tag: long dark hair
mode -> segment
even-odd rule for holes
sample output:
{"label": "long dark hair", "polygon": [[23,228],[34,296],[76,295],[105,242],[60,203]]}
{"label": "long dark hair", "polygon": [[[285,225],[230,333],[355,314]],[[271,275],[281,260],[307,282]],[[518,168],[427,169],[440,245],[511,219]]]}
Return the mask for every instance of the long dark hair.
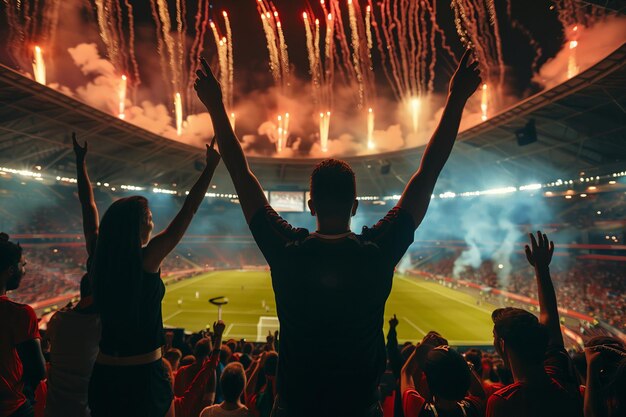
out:
{"label": "long dark hair", "polygon": [[148,213],[148,202],[146,198],[139,196],[133,196],[115,201],[105,213],[100,224],[93,265],[90,273],[93,280],[93,292],[95,304],[103,319],[121,327],[125,327],[139,320],[138,316],[143,273],[142,258],[142,224],[146,222],[146,217]]}

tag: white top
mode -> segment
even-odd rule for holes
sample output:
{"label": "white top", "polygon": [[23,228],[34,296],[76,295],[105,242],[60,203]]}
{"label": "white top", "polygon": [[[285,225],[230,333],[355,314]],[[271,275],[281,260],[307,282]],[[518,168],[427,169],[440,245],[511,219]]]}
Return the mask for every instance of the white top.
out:
{"label": "white top", "polygon": [[50,341],[50,365],[48,375],[48,388],[45,415],[47,417],[65,416],[90,417],[91,413],[88,404],[88,387],[91,374],[99,349],[101,330],[100,317],[96,314],[90,314],[80,313],[70,308],[64,308],[53,315],[48,324],[47,331]]}
{"label": "white top", "polygon": [[213,405],[208,407],[207,407],[201,412],[200,417],[253,417],[253,415],[246,406],[235,410],[226,410],[221,407],[221,405]]}

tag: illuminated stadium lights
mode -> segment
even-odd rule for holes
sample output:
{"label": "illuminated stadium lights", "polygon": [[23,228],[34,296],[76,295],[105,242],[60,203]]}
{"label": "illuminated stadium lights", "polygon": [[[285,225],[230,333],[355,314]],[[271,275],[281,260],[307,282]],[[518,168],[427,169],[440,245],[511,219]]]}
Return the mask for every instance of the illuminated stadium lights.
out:
{"label": "illuminated stadium lights", "polygon": [[373,201],[378,200],[381,198],[377,196],[359,196],[355,198],[360,201]]}
{"label": "illuminated stadium lights", "polygon": [[583,193],[581,194],[580,195],[581,198],[586,198],[587,196],[587,194]]}
{"label": "illuminated stadium lights", "polygon": [[519,187],[519,191],[535,190],[543,188],[541,184],[529,184],[527,185],[521,186]]}
{"label": "illuminated stadium lights", "polygon": [[456,193],[448,191],[449,192],[447,192],[440,194],[439,193],[439,198],[445,199],[448,198],[452,198],[456,197]]}
{"label": "illuminated stadium lights", "polygon": [[37,178],[41,177],[41,174],[37,172],[34,172],[26,170],[18,170],[4,167],[0,167],[0,171],[2,172],[16,174],[24,177]]}
{"label": "illuminated stadium lights", "polygon": [[65,177],[57,177],[58,180],[62,182],[71,183],[77,183],[77,179],[73,178]]}
{"label": "illuminated stadium lights", "polygon": [[598,188],[595,186],[592,186],[588,187],[588,190],[595,190]]}
{"label": "illuminated stadium lights", "polygon": [[572,199],[572,196],[571,195],[567,195],[566,194],[565,199]]}
{"label": "illuminated stadium lights", "polygon": [[[125,190],[134,191],[140,191],[146,189],[143,187],[136,186],[130,185],[121,185],[120,188]],[[113,190],[115,191],[114,188]]]}
{"label": "illuminated stadium lights", "polygon": [[491,189],[486,190],[478,192],[481,193],[478,195],[495,195],[512,193],[517,191],[516,187],[509,186],[511,187],[506,187]]}
{"label": "illuminated stadium lights", "polygon": [[387,201],[388,200],[399,200],[401,196],[399,195],[393,195],[391,196],[387,196],[383,197],[383,200]]}
{"label": "illuminated stadium lights", "polygon": [[609,184],[613,185],[616,184],[616,181],[612,180],[608,182],[610,183]]}
{"label": "illuminated stadium lights", "polygon": [[165,189],[157,188],[153,188],[152,191],[154,193],[158,193],[172,195],[176,195],[177,193],[177,191]]}

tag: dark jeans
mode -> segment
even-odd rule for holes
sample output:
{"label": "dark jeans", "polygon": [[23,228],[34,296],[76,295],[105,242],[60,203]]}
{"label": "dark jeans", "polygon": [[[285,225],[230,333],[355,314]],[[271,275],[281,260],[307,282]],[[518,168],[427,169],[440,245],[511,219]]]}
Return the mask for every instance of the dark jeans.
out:
{"label": "dark jeans", "polygon": [[89,405],[92,417],[163,417],[169,409],[173,398],[172,387],[167,370],[160,359],[150,364],[133,366],[114,366],[95,364],[89,386]]}
{"label": "dark jeans", "polygon": [[34,410],[33,408],[28,401],[26,403],[22,405],[19,409],[9,416],[10,417],[33,417],[34,415]]}
{"label": "dark jeans", "polygon": [[[322,415],[316,414],[317,417],[383,417],[383,411],[379,402],[375,402],[375,403],[363,410],[354,410],[348,413],[341,412],[337,414],[333,414],[332,412],[326,413]],[[310,414],[306,414],[308,410],[295,410],[288,407],[285,403],[281,401],[278,395],[277,395],[274,402],[271,417],[296,417],[307,416]]]}

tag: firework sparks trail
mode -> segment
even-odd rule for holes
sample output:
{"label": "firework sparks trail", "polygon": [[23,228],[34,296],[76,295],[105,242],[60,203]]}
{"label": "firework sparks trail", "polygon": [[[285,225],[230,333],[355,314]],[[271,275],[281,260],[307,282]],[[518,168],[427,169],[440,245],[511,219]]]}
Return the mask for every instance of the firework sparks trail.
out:
{"label": "firework sparks trail", "polygon": [[174,104],[176,119],[175,117],[176,125],[177,135],[180,136],[182,135],[183,121],[183,112],[181,94],[178,92],[176,92],[174,98]]}
{"label": "firework sparks trail", "polygon": [[487,85],[486,83],[482,85],[481,102],[481,119],[482,121],[486,121],[488,117],[488,94]]}
{"label": "firework sparks trail", "polygon": [[257,0],[257,9],[260,15],[265,36],[270,60],[270,70],[274,79],[275,83],[279,88],[283,96],[288,95],[290,83],[290,72],[288,52],[278,12],[270,0]]}
{"label": "firework sparks trail", "polygon": [[118,117],[121,119],[125,119],[125,106],[127,86],[127,77],[124,75],[122,75],[118,89],[119,106],[118,113]]}
{"label": "firework sparks trail", "polygon": [[485,0],[485,2],[478,2],[470,0],[452,0],[451,6],[454,12],[456,29],[462,43],[468,48],[472,48],[480,67],[481,72],[488,81],[497,76],[497,82],[489,82],[495,86],[497,91],[501,91],[504,83],[505,69],[502,51],[498,18],[493,0]]}
{"label": "firework sparks trail", "polygon": [[45,63],[43,58],[43,54],[41,49],[39,46],[35,46],[34,51],[34,56],[33,67],[35,79],[37,82],[43,85],[46,85],[46,72]]}
{"label": "firework sparks trail", "polygon": [[127,10],[128,28],[129,38],[128,42],[129,46],[129,56],[131,63],[133,74],[133,84],[136,88],[141,82],[138,65],[136,58],[135,49],[135,36],[134,21],[133,8],[129,1],[130,0],[125,0],[124,3]]}
{"label": "firework sparks trail", "polygon": [[227,76],[228,84],[228,94],[224,97],[226,97],[226,103],[227,109],[233,109],[233,101],[234,71],[233,44],[232,31],[229,18],[227,12],[224,10],[223,15],[226,29],[227,47],[227,60],[228,78]]}
{"label": "firework sparks trail", "polygon": [[309,61],[309,69],[312,79],[312,87],[315,103],[320,115],[319,126],[320,146],[325,153],[328,149],[328,141],[330,121],[333,99],[334,59],[335,55],[333,51],[334,47],[333,37],[334,29],[334,16],[328,12],[325,19],[326,31],[323,43],[324,47],[323,52],[321,49],[322,41],[320,31],[320,24],[319,19],[312,20],[308,13],[303,13],[303,20],[305,27],[307,49]]}
{"label": "firework sparks trail", "polygon": [[[195,74],[200,65],[200,59],[204,44],[204,39],[209,22],[209,0],[198,0],[197,7],[197,11],[195,17],[194,32],[195,36],[189,51],[188,61],[189,63],[189,69],[186,92],[191,90],[196,78]],[[187,97],[188,108],[191,108],[191,97],[194,95],[188,94]]]}
{"label": "firework sparks trail", "polygon": [[369,150],[375,149],[375,145],[373,136],[374,130],[375,120],[375,116],[372,108],[368,108],[367,127],[367,146]]}
{"label": "firework sparks trail", "polygon": [[223,15],[225,20],[227,35],[223,36],[220,34],[216,24],[211,21],[210,26],[214,38],[217,51],[219,68],[219,79],[222,86],[223,95],[227,110],[232,110],[233,102],[233,68],[232,45],[228,42],[232,42],[232,33],[230,30],[229,20],[227,19],[227,15],[224,11]]}
{"label": "firework sparks trail", "polygon": [[331,112],[327,111],[326,113],[320,113],[320,142],[322,152],[327,152],[328,150],[329,128],[330,124]]}
{"label": "firework sparks trail", "polygon": [[569,79],[575,76],[579,73],[579,67],[577,63],[577,59],[578,35],[578,27],[576,24],[572,29],[573,37],[572,35],[572,40],[569,41],[568,58],[567,78]]}
{"label": "firework sparks trail", "polygon": [[372,13],[372,23],[377,39],[377,46],[381,56],[383,69],[395,95],[405,106],[414,134],[418,131],[420,114],[423,102],[434,92],[435,69],[437,54],[437,47],[442,47],[450,56],[454,57],[448,45],[444,34],[436,19],[436,0],[426,0],[419,2],[408,0],[383,0],[377,3],[378,9],[375,14],[371,0],[369,6]]}
{"label": "firework sparks trail", "polygon": [[178,47],[180,47],[174,38],[171,33],[171,20],[168,8],[167,0],[156,0],[157,4],[158,15],[160,19],[161,27],[161,35],[168,54],[171,78],[171,86],[176,91],[176,95],[181,93],[179,91],[182,85],[181,81],[180,66],[181,62],[177,62],[176,60],[178,56]]}
{"label": "firework sparks trail", "polygon": [[169,71],[167,62],[165,54],[165,47],[163,38],[160,34],[162,30],[162,26],[159,17],[158,6],[157,8],[156,0],[151,0],[150,2],[153,20],[155,23],[156,28],[157,48],[157,54],[159,58],[162,71],[162,76],[166,84],[165,84],[169,93],[171,90],[171,86],[168,80],[170,80]]}

